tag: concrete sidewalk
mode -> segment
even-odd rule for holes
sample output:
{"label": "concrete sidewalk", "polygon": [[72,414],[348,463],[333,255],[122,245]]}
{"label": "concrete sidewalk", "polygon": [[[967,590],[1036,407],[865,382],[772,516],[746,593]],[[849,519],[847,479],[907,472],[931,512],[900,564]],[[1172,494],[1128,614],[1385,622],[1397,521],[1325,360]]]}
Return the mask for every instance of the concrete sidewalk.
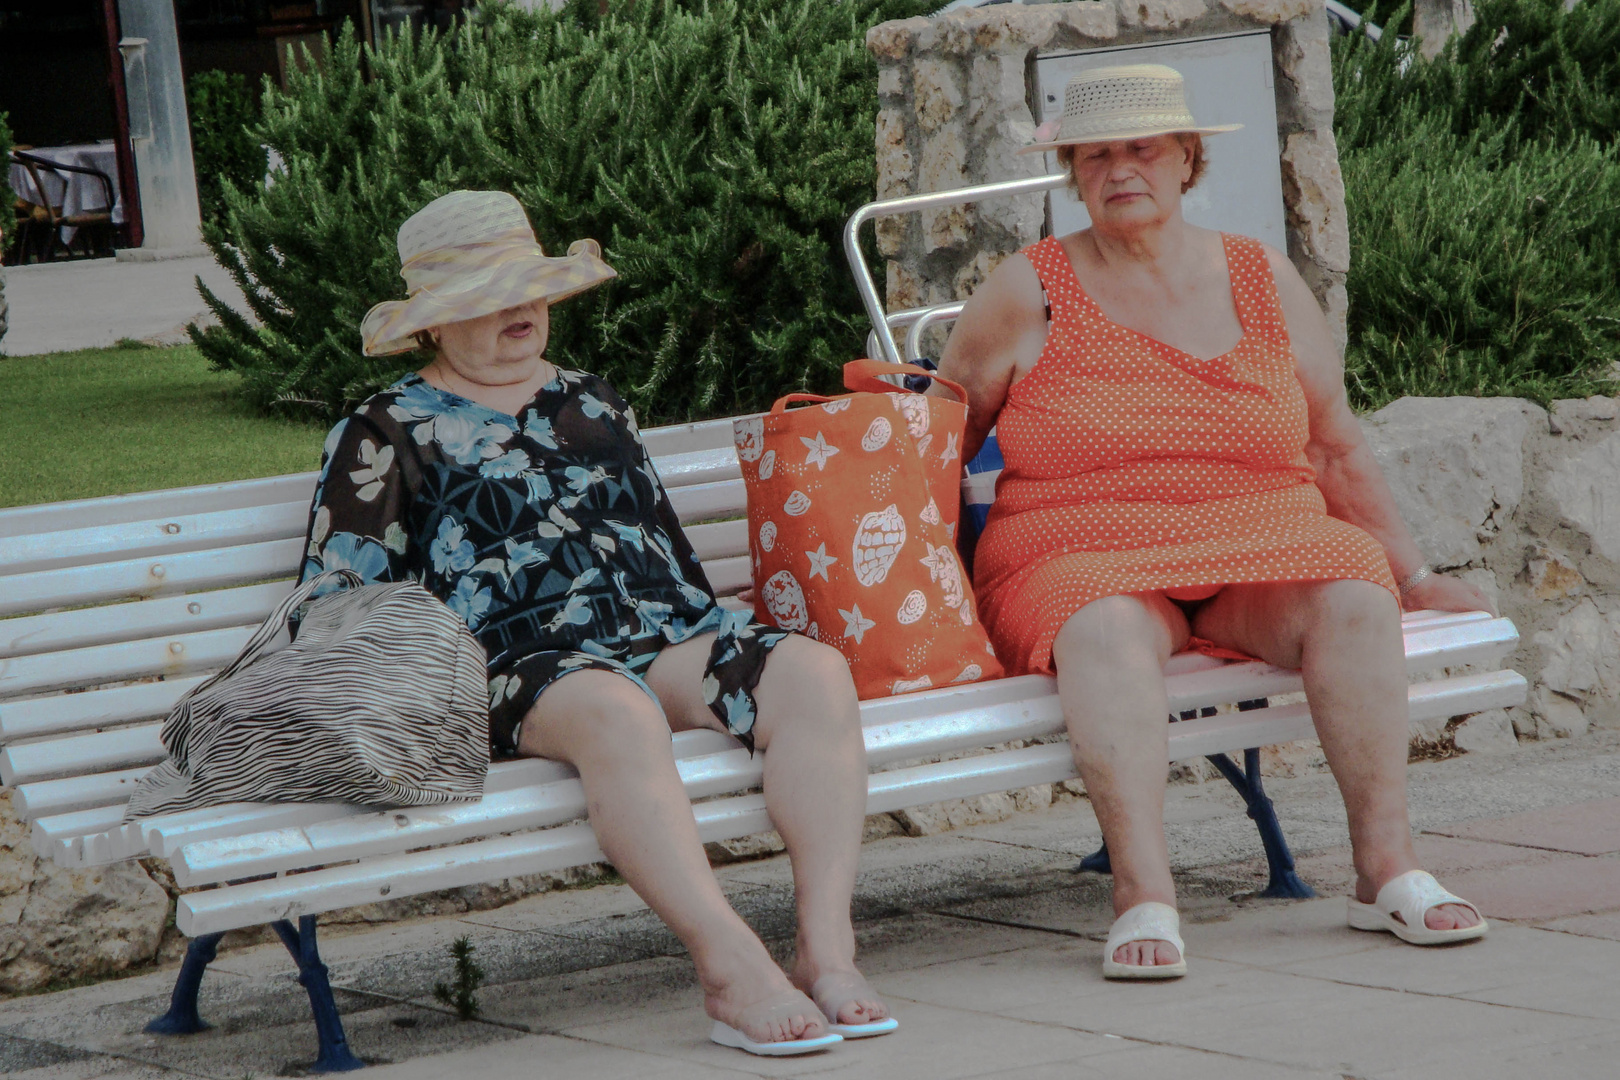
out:
{"label": "concrete sidewalk", "polygon": [[110,258],[37,264],[6,268],[6,295],[10,303],[10,329],[0,341],[0,354],[13,357],[109,346],[126,337],[154,344],[174,344],[189,340],[183,328],[193,320],[214,321],[195,285],[198,276],[219,297],[243,313],[248,310],[241,291],[210,255],[153,262],[121,262]]}
{"label": "concrete sidewalk", "polygon": [[[1426,951],[1346,928],[1341,888],[1350,876],[1342,812],[1329,777],[1316,773],[1268,782],[1305,874],[1325,898],[1298,903],[1240,898],[1264,881],[1257,841],[1236,797],[1221,783],[1171,785],[1166,807],[1192,972],[1165,984],[1107,984],[1098,969],[1109,918],[1107,879],[1074,871],[1078,856],[1096,845],[1096,823],[1084,800],[937,837],[885,839],[866,846],[856,900],[863,966],[903,1022],[898,1034],[799,1059],[759,1059],[708,1044],[700,993],[678,944],[623,885],[554,892],[499,909],[331,936],[324,947],[351,1043],[380,1080],[451,1077],[786,1077],[1227,1078],[1588,1078],[1614,1075],[1620,1044],[1620,733],[1601,730],[1580,739],[1536,744],[1499,757],[1473,755],[1413,766],[1411,793],[1421,852],[1446,883],[1482,905],[1494,927],[1483,943]],[[278,945],[224,953],[206,979],[201,1008],[216,1030],[174,1040],[143,1035],[142,1025],[165,1008],[172,971],[0,1003],[0,1073],[36,1080],[296,1075],[315,1047],[305,999]],[[735,905],[781,954],[794,929],[788,866],[781,858],[725,866],[717,873]],[[431,985],[449,976],[448,943],[465,934],[488,973],[480,1021],[460,1022],[432,1000]]]}

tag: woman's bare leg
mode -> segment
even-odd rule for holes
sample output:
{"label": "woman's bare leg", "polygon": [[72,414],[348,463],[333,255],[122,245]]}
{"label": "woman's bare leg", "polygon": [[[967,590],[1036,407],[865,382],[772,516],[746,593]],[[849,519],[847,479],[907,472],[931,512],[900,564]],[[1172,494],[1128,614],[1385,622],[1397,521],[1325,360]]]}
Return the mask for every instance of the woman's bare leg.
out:
{"label": "woman's bare leg", "polygon": [[[1086,605],[1064,624],[1052,646],[1059,691],[1075,761],[1102,830],[1112,868],[1115,915],[1148,901],[1176,904],[1163,825],[1164,788],[1166,783],[1168,701],[1163,678],[1163,664],[1187,642],[1188,625],[1180,609],[1158,594],[1108,597]],[[1142,941],[1118,947],[1115,962],[1145,966],[1176,963],[1180,958],[1174,946],[1164,941]]]}
{"label": "woman's bare leg", "polygon": [[[1357,877],[1357,898],[1370,904],[1387,881],[1420,865],[1411,838],[1406,793],[1406,771],[1410,738],[1404,648],[1398,607],[1387,590],[1371,582],[1349,580],[1229,586],[1195,614],[1194,629],[1201,637],[1252,654],[1278,666],[1301,669],[1318,737],[1345,800]],[[1466,907],[1445,904],[1428,912],[1425,922],[1436,931],[1474,925],[1478,917]]]}
{"label": "woman's bare leg", "polygon": [[823,1035],[826,1026],[815,1004],[793,987],[754,933],[729,905],[710,869],[671,751],[669,725],[657,705],[628,679],[606,672],[586,670],[564,676],[548,686],[523,721],[519,753],[567,762],[577,768],[585,790],[588,817],[605,855],[627,882],[689,949],[704,988],[708,1013],[762,1043]]}
{"label": "woman's bare leg", "polygon": [[[754,694],[759,713],[754,731],[756,749],[764,754],[764,795],[773,825],[783,837],[794,875],[798,929],[792,982],[807,993],[824,976],[841,974],[859,977],[854,964],[855,941],[850,910],[865,812],[867,769],[855,690],[845,660],[836,650],[805,637],[791,636],[773,649]],[[701,680],[714,636],[706,635],[664,650],[648,672],[648,681],[664,704],[674,727],[721,727],[701,697]],[[835,1022],[860,1025],[887,1017],[887,1007],[865,987],[859,995],[839,1004]]]}

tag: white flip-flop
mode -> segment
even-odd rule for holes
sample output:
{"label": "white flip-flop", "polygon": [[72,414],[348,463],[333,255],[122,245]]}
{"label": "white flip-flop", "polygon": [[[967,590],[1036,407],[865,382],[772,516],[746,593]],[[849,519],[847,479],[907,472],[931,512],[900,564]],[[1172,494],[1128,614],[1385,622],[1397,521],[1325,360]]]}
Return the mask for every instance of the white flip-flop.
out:
{"label": "white flip-flop", "polygon": [[[1146,980],[1168,979],[1184,976],[1187,971],[1184,945],[1179,933],[1179,916],[1175,908],[1163,903],[1148,901],[1130,908],[1115,920],[1106,943],[1102,963],[1103,977],[1111,979]],[[1120,964],[1112,958],[1120,946],[1143,940],[1165,941],[1175,946],[1180,959],[1174,964],[1148,965]]]}
{"label": "white flip-flop", "polygon": [[898,1029],[898,1018],[891,1017],[865,1024],[844,1024],[836,1019],[840,1005],[861,996],[860,990],[872,991],[870,985],[862,976],[845,973],[832,973],[819,978],[813,986],[810,995],[827,1020],[828,1030],[847,1039],[862,1039],[888,1034]]}
{"label": "white flip-flop", "polygon": [[741,1050],[759,1056],[794,1056],[818,1052],[828,1049],[844,1041],[843,1036],[832,1032],[810,1039],[787,1040],[761,1043],[751,1039],[742,1032],[716,1019],[711,1027],[710,1038],[716,1044]]}
{"label": "white flip-flop", "polygon": [[[1478,939],[1486,935],[1488,924],[1477,906],[1447,891],[1425,870],[1411,870],[1389,881],[1381,888],[1372,904],[1359,903],[1353,897],[1348,900],[1348,925],[1356,930],[1390,932],[1406,943],[1418,945],[1442,945]],[[1434,930],[1426,925],[1425,916],[1432,908],[1447,904],[1459,905],[1472,910],[1479,919],[1477,925],[1446,930]]]}

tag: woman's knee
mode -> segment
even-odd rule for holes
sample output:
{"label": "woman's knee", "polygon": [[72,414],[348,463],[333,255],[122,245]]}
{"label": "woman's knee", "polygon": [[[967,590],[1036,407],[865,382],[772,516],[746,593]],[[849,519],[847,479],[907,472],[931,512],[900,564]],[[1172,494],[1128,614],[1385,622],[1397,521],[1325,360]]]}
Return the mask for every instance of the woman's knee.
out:
{"label": "woman's knee", "polygon": [[761,719],[770,722],[766,714],[782,711],[792,715],[796,722],[859,731],[858,700],[847,660],[836,648],[800,635],[791,635],[778,644],[767,659],[755,696],[761,710]]}
{"label": "woman's knee", "polygon": [[562,677],[544,691],[524,719],[519,752],[571,761],[576,764],[601,754],[627,755],[650,752],[669,752],[671,731],[661,708],[645,691],[623,675],[600,671],[583,671]]}
{"label": "woman's knee", "polygon": [[1152,663],[1161,666],[1172,650],[1171,630],[1166,624],[1166,616],[1143,598],[1120,595],[1102,598],[1088,603],[1066,621],[1053,642],[1054,659],[1061,668],[1063,661],[1115,664]]}
{"label": "woman's knee", "polygon": [[1372,582],[1354,579],[1311,583],[1302,602],[1306,635],[1317,635],[1327,632],[1335,636],[1350,635],[1386,635],[1399,632],[1400,610],[1387,589]]}

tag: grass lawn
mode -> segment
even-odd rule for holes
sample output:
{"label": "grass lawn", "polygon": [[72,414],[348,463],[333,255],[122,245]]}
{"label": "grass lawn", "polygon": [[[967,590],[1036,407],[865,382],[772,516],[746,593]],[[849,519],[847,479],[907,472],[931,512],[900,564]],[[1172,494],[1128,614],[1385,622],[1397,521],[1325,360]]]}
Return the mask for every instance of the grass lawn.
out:
{"label": "grass lawn", "polygon": [[113,348],[0,359],[0,507],[85,498],[313,470],[318,466],[325,426],[258,416],[232,398],[235,375],[213,371],[194,347]]}

